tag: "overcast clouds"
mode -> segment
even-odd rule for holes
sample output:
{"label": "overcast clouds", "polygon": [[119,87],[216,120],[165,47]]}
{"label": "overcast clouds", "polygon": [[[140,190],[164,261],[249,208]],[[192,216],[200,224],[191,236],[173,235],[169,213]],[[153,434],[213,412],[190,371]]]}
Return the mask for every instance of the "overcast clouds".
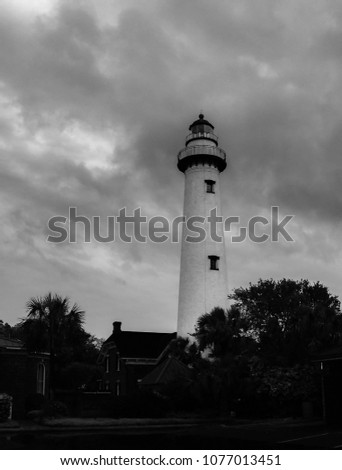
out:
{"label": "overcast clouds", "polygon": [[69,296],[86,310],[87,330],[101,337],[110,334],[112,320],[122,320],[124,328],[174,332],[176,326],[180,246],[168,244],[47,244],[47,220],[54,215],[67,215],[69,206],[76,206],[79,214],[104,217],[117,214],[120,207],[134,208],[140,206],[146,215],[163,215],[170,218],[182,214],[184,176],[176,169],[176,154],[183,146],[188,127],[201,110],[215,126],[221,145],[229,154],[229,166],[222,176],[223,215],[240,216],[245,224],[251,215],[268,215],[272,205],[279,205],[281,215],[292,214],[296,216],[288,228],[296,243],[233,244],[227,247],[229,290],[266,277],[320,280],[335,294],[342,295],[341,245],[342,183],[341,143],[342,77],[342,3],[338,0],[211,0],[101,0],[73,1],[3,0],[0,18],[0,192],[1,318],[13,325],[25,314],[25,303],[32,295],[43,295],[50,291]]}

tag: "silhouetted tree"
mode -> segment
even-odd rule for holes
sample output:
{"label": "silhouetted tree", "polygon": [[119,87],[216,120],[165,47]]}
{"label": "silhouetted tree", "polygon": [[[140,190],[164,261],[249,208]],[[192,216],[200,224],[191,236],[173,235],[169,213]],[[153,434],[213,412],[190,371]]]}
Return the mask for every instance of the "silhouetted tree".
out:
{"label": "silhouetted tree", "polygon": [[307,280],[298,281],[287,279],[278,280],[259,280],[257,284],[250,284],[248,288],[237,288],[229,298],[235,301],[234,308],[240,311],[240,315],[246,320],[249,335],[255,338],[258,344],[259,353],[267,362],[286,366],[298,363],[306,363],[312,354],[324,348],[341,343],[342,337],[342,315],[340,309],[340,302],[338,298],[330,294],[328,288],[317,282],[312,284]]}
{"label": "silhouetted tree", "polygon": [[247,324],[244,318],[240,316],[240,310],[233,308],[227,311],[217,307],[210,312],[201,316],[196,324],[194,336],[201,359],[196,361],[195,368],[197,368],[196,385],[200,395],[202,395],[202,403],[210,403],[220,410],[220,412],[228,411],[234,407],[234,402],[241,394],[241,386],[248,374],[248,361],[255,348],[255,341],[245,333]]}
{"label": "silhouetted tree", "polygon": [[14,334],[13,336],[13,331],[11,326],[7,323],[4,323],[3,320],[0,320],[0,336],[4,336],[6,338],[11,338],[16,336]]}
{"label": "silhouetted tree", "polygon": [[50,293],[43,297],[37,297],[31,298],[26,304],[27,316],[20,324],[19,333],[26,346],[29,351],[46,351],[50,353],[50,384],[49,382],[50,395],[53,395],[57,380],[62,369],[73,362],[90,362],[95,363],[97,354],[96,348],[94,344],[94,337],[84,331],[83,325],[85,312],[79,308],[76,303],[71,306],[69,298]]}
{"label": "silhouetted tree", "polygon": [[312,355],[322,349],[342,343],[342,316],[338,298],[330,294],[328,289],[319,282],[311,283],[306,280],[296,281],[288,279],[277,281],[271,280],[259,280],[257,284],[250,284],[248,288],[237,288],[229,298],[236,301],[228,311],[218,308],[199,317],[194,336],[198,348],[202,353],[202,358],[207,358],[207,363],[196,361],[200,368],[196,378],[207,384],[207,390],[212,389],[211,397],[223,407],[237,408],[239,402],[248,410],[270,402],[270,412],[277,412],[281,409],[293,410],[304,399],[317,397],[318,374],[311,362]]}
{"label": "silhouetted tree", "polygon": [[189,340],[189,338],[177,337],[170,342],[167,347],[164,353],[165,356],[170,356],[174,357],[179,360],[186,365],[191,365],[193,368],[197,363],[197,362],[203,360],[199,349],[197,343]]}

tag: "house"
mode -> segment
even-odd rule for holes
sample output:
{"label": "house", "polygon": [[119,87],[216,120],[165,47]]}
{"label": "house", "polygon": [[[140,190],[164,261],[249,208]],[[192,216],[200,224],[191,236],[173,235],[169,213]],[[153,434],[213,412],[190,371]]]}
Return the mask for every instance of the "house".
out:
{"label": "house", "polygon": [[125,331],[121,329],[121,322],[115,321],[113,324],[113,332],[102,346],[98,361],[104,368],[103,377],[99,384],[99,390],[110,392],[117,396],[134,394],[138,390],[141,380],[155,368],[161,355],[172,339],[176,339],[176,333],[141,332],[137,331]]}
{"label": "house", "polygon": [[24,416],[26,412],[26,404],[28,397],[37,394],[46,395],[47,390],[49,353],[30,353],[26,350],[24,345],[20,340],[8,338],[2,333],[0,333],[0,393],[5,393],[9,395],[13,398],[12,404],[13,408],[12,413],[14,418],[19,418]]}
{"label": "house", "polygon": [[328,349],[316,355],[313,359],[313,363],[319,364],[319,366],[321,373],[321,383],[322,401],[323,417],[326,423],[333,425],[342,423],[342,404],[341,400],[342,388],[342,346],[336,346],[336,347]]}

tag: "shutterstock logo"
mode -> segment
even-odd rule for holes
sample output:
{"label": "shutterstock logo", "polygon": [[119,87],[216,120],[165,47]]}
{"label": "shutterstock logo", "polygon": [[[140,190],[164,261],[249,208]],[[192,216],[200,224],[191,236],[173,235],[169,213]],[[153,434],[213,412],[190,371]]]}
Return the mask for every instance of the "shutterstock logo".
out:
{"label": "shutterstock logo", "polygon": [[119,240],[125,243],[137,242],[144,243],[151,241],[155,243],[163,243],[167,242],[178,243],[183,229],[185,236],[185,241],[191,243],[199,243],[209,239],[215,242],[222,242],[225,231],[230,233],[232,243],[241,243],[247,240],[257,243],[286,241],[287,242],[294,242],[286,227],[293,219],[295,215],[287,215],[280,219],[279,206],[271,206],[269,217],[257,215],[250,218],[246,226],[240,226],[240,216],[232,216],[225,219],[217,214],[216,207],[211,210],[208,217],[194,215],[190,217],[178,216],[171,220],[161,215],[150,217],[144,216],[140,208],[136,208],[129,215],[126,208],[119,209],[119,215],[106,217],[102,219],[98,216],[88,217],[77,214],[77,207],[69,207],[69,216],[54,216],[48,220],[48,228],[51,233],[46,240],[51,243],[61,243],[65,242],[74,243],[96,241],[100,243],[109,243]]}
{"label": "shutterstock logo", "polygon": [[200,243],[207,239],[217,242],[222,242],[225,232],[229,232],[232,243],[241,243],[248,240],[254,243],[277,242],[281,241],[294,242],[287,228],[294,216],[289,214],[280,219],[279,206],[271,206],[269,218],[259,215],[250,218],[245,226],[241,226],[239,215],[225,218],[217,215],[216,207],[211,210],[208,217],[196,216],[187,217],[179,216],[171,220],[161,215],[150,217],[143,215],[140,207],[136,208],[129,214],[125,207],[119,210],[118,215],[102,218],[98,216],[88,217],[78,214],[76,207],[69,207],[69,216],[55,216],[48,220],[48,228],[51,233],[46,240],[51,243],[78,243],[82,242],[87,243],[94,241],[101,243],[111,243],[119,240],[125,243],[139,242],[146,243],[150,241],[154,243],[179,243],[183,229],[185,236],[185,241],[189,243]]}

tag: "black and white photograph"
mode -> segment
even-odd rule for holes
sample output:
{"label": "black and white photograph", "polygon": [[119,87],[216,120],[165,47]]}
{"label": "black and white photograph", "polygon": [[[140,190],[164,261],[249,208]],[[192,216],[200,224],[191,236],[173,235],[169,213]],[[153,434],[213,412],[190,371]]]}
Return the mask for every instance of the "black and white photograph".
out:
{"label": "black and white photograph", "polygon": [[[332,0],[0,0],[0,28],[0,449],[15,458],[29,451],[51,451],[34,468],[75,465],[214,467],[240,466],[300,468],[286,459],[296,450],[312,459],[311,469],[322,468],[324,455],[333,455],[336,464],[342,444],[342,2]],[[315,464],[312,450],[320,451]]]}

